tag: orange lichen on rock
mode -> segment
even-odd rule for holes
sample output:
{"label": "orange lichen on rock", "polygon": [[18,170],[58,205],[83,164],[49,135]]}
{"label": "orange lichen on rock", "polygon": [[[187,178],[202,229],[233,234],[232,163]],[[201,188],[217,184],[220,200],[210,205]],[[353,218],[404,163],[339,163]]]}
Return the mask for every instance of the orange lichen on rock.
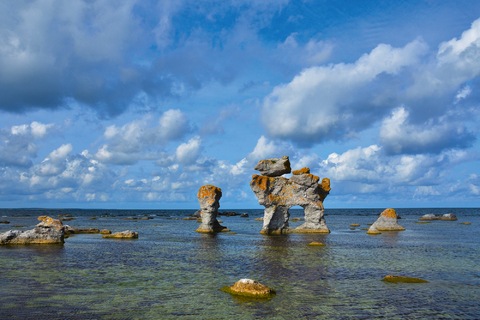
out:
{"label": "orange lichen on rock", "polygon": [[253,175],[252,178],[251,184],[258,186],[259,189],[263,190],[267,190],[267,189],[271,183],[272,184],[275,180],[275,178],[274,177],[270,177],[258,175]]}
{"label": "orange lichen on rock", "polygon": [[221,189],[215,186],[211,185],[205,185],[200,188],[197,196],[199,197],[197,198],[204,198],[208,197],[210,198],[214,198],[219,195],[222,196],[222,192]]}
{"label": "orange lichen on rock", "polygon": [[322,189],[326,192],[329,192],[331,190],[330,183],[330,179],[326,178],[324,178],[323,177],[322,182],[320,185]]}
{"label": "orange lichen on rock", "polygon": [[385,217],[390,218],[397,218],[397,216],[395,210],[391,208],[387,208],[389,209],[385,209],[381,214]]}
{"label": "orange lichen on rock", "polygon": [[41,216],[37,219],[42,222],[40,222],[39,226],[48,227],[53,227],[58,229],[63,228],[63,226],[62,222],[56,219],[54,219],[48,216]]}
{"label": "orange lichen on rock", "polygon": [[310,169],[308,167],[304,167],[304,168],[298,170],[294,170],[292,173],[294,174],[292,175],[308,174],[310,173]]}

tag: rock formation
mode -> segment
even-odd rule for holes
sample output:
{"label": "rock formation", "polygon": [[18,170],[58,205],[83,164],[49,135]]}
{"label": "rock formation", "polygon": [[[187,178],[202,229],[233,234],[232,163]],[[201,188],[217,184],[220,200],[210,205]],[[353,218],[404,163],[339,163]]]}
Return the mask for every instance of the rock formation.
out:
{"label": "rock formation", "polygon": [[200,204],[201,209],[201,213],[202,223],[196,231],[198,232],[207,233],[221,232],[230,231],[230,230],[223,226],[221,226],[217,220],[218,208],[220,207],[219,200],[222,195],[221,189],[212,185],[205,185],[200,188],[197,196]]}
{"label": "rock formation", "polygon": [[118,232],[111,234],[107,234],[102,237],[105,238],[110,238],[125,239],[129,239],[138,238],[138,232],[130,231],[131,230],[127,230],[125,231]]}
{"label": "rock formation", "polygon": [[370,227],[367,233],[371,234],[375,234],[379,231],[405,231],[405,228],[398,224],[397,217],[396,213],[394,209],[388,208],[383,211],[380,215],[376,222]]}
{"label": "rock formation", "polygon": [[271,177],[275,177],[283,175],[291,172],[291,169],[289,159],[287,156],[280,158],[273,158],[259,161],[254,168],[255,170],[260,171],[261,175]]}
{"label": "rock formation", "polygon": [[0,234],[0,245],[13,244],[64,244],[65,231],[62,222],[47,216],[41,216],[37,219],[41,221],[34,229],[25,231],[13,230]]}
{"label": "rock formation", "polygon": [[234,285],[225,287],[220,290],[233,294],[246,296],[250,297],[261,298],[267,298],[271,297],[275,295],[275,290],[258,282],[258,281],[250,279],[242,279],[237,281]]}
{"label": "rock formation", "polygon": [[449,214],[440,215],[430,214],[423,215],[419,220],[439,220],[450,221],[454,221],[458,220],[455,214],[451,213],[447,213]]}
{"label": "rock formation", "polygon": [[[324,213],[323,202],[330,190],[330,182],[328,178],[324,178],[319,185],[319,177],[310,174],[309,168],[305,168],[299,170],[293,171],[293,176],[289,179],[277,176],[253,175],[250,185],[259,200],[259,204],[265,206],[262,234],[279,234],[292,232],[301,233],[330,233],[324,219]],[[297,205],[303,207],[305,214],[305,223],[294,229],[290,228],[288,223],[289,217],[289,209]],[[268,163],[272,163],[272,166],[277,166],[277,159],[269,159],[260,161],[255,168],[262,164],[262,173],[267,172],[271,173],[276,171],[268,169]],[[289,163],[287,156],[280,158],[285,161],[282,163]],[[284,174],[277,170],[277,175]]]}

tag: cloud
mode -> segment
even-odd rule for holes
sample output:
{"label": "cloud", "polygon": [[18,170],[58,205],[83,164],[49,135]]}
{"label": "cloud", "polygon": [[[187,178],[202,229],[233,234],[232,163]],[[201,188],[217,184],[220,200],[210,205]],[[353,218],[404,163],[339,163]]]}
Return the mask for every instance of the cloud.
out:
{"label": "cloud", "polygon": [[453,116],[449,115],[435,120],[431,119],[422,125],[413,125],[408,122],[409,112],[403,108],[399,108],[392,111],[391,117],[383,119],[380,131],[380,141],[386,152],[390,154],[408,154],[431,153],[438,153],[444,149],[457,148],[466,148],[471,147],[476,140],[475,134],[469,131],[462,121],[452,121]]}
{"label": "cloud", "polygon": [[355,63],[313,67],[304,70],[289,83],[275,87],[272,93],[266,97],[263,105],[262,120],[270,136],[292,140],[302,145],[308,145],[328,140],[340,140],[350,133],[369,126],[366,122],[365,115],[369,116],[369,124],[381,118],[383,106],[376,104],[372,99],[359,103],[357,97],[361,95],[364,88],[374,82],[380,74],[394,75],[399,73],[403,67],[416,64],[420,56],[425,53],[426,45],[420,40],[416,40],[401,48],[393,48],[388,45],[380,44],[368,54],[364,54]]}
{"label": "cloud", "polygon": [[335,188],[335,194],[342,195],[348,194],[352,195],[359,194],[386,195],[404,194],[404,198],[411,199],[415,196],[434,194],[441,188],[443,194],[449,193],[447,186],[453,182],[450,173],[456,165],[478,160],[478,155],[461,150],[453,150],[445,151],[437,155],[426,155],[422,154],[412,155],[395,155],[391,156],[385,155],[381,147],[374,145],[368,147],[352,149],[340,154],[332,153],[324,160],[319,163],[320,176],[330,178]]}
{"label": "cloud", "polygon": [[247,157],[248,161],[254,162],[265,159],[270,158],[280,158],[283,156],[288,155],[294,153],[293,147],[289,144],[285,142],[281,141],[276,141],[270,140],[264,136],[261,136],[258,141],[254,149]]}
{"label": "cloud", "polygon": [[[96,159],[104,163],[124,165],[137,163],[141,159],[150,159],[153,157],[159,157],[154,153],[153,155],[147,154],[150,149],[157,151],[171,141],[175,141],[184,137],[190,130],[190,128],[186,114],[178,110],[171,109],[164,112],[160,118],[157,125],[151,125],[151,117],[146,117],[140,120],[135,120],[126,124],[121,127],[114,125],[107,127],[103,136],[107,141],[107,143],[102,144],[95,155]],[[159,158],[164,158],[161,154]]]}
{"label": "cloud", "polygon": [[34,121],[32,123],[15,126],[12,126],[10,129],[4,128],[0,130],[0,139],[2,143],[0,146],[0,165],[9,166],[29,167],[33,165],[32,159],[36,157],[39,146],[35,142],[40,139],[44,138],[54,130],[54,124],[44,124]]}
{"label": "cloud", "polygon": [[[327,141],[337,141],[350,139],[359,133],[381,121],[385,124],[393,124],[392,114],[400,118],[400,107],[408,117],[408,127],[401,142],[398,133],[392,133],[393,129],[400,129],[398,124],[389,131],[384,125],[382,141],[392,152],[436,152],[453,147],[469,147],[474,139],[474,133],[467,130],[467,126],[460,123],[475,121],[477,115],[468,110],[468,107],[479,103],[478,97],[472,95],[472,87],[467,83],[477,78],[480,73],[480,18],[472,23],[472,27],[463,33],[460,39],[455,38],[440,44],[436,55],[428,55],[428,46],[420,39],[414,40],[402,48],[394,48],[389,45],[381,44],[367,54],[362,55],[355,63],[342,63],[311,67],[303,70],[289,83],[277,86],[264,100],[262,112],[262,121],[270,137],[290,140],[301,146],[306,147]],[[401,118],[402,126],[407,126],[406,119]],[[457,114],[463,114],[462,120]],[[450,134],[454,136],[445,139]]]}
{"label": "cloud", "polygon": [[181,164],[185,166],[190,165],[195,163],[199,156],[202,150],[201,145],[201,140],[199,136],[195,136],[186,143],[181,143],[176,150],[175,154],[177,161]]}

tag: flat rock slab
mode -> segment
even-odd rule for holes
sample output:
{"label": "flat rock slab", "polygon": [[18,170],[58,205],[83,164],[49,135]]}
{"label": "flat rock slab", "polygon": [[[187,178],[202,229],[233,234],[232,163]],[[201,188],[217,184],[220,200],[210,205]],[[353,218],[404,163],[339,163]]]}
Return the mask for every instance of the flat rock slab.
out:
{"label": "flat rock slab", "polygon": [[418,278],[408,277],[392,275],[387,275],[382,281],[390,282],[395,283],[428,283],[428,281]]}
{"label": "flat rock slab", "polygon": [[125,239],[133,239],[138,238],[138,232],[131,231],[129,230],[125,230],[127,231],[116,232],[116,233],[104,235],[103,238],[108,238]]}

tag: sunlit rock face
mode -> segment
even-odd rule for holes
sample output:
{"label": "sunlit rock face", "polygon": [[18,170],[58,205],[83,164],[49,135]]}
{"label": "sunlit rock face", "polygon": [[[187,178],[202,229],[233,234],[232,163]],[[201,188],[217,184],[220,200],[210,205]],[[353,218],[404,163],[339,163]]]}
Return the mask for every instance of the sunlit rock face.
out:
{"label": "sunlit rock face", "polygon": [[41,221],[34,229],[25,231],[15,230],[11,230],[4,233],[0,234],[0,245],[15,244],[64,244],[65,231],[62,222],[47,216],[41,216],[37,219]]}
{"label": "sunlit rock face", "polygon": [[388,208],[383,211],[380,215],[375,223],[369,228],[369,233],[371,229],[373,231],[372,232],[376,230],[381,231],[403,231],[405,230],[398,222],[396,213],[394,209]]}
{"label": "sunlit rock face", "polygon": [[[319,185],[319,177],[310,174],[309,168],[304,168],[299,170],[293,171],[293,176],[289,179],[282,177],[271,177],[263,175],[253,175],[250,185],[259,200],[259,204],[265,206],[262,234],[279,234],[292,232],[305,233],[328,233],[330,232],[325,222],[324,213],[323,202],[330,190],[330,182],[328,178],[324,178]],[[303,207],[305,212],[305,223],[295,229],[289,228],[289,209],[297,205]]]}
{"label": "sunlit rock face", "polygon": [[212,185],[205,185],[200,188],[197,196],[200,204],[201,210],[201,214],[202,223],[196,231],[198,232],[207,233],[230,231],[230,230],[223,226],[221,226],[217,220],[218,210],[220,206],[219,201],[222,195],[221,189]]}
{"label": "sunlit rock face", "polygon": [[284,156],[281,158],[273,158],[259,161],[254,168],[255,170],[260,171],[261,175],[271,177],[281,176],[281,175],[290,173],[291,169],[289,160],[288,156]]}

